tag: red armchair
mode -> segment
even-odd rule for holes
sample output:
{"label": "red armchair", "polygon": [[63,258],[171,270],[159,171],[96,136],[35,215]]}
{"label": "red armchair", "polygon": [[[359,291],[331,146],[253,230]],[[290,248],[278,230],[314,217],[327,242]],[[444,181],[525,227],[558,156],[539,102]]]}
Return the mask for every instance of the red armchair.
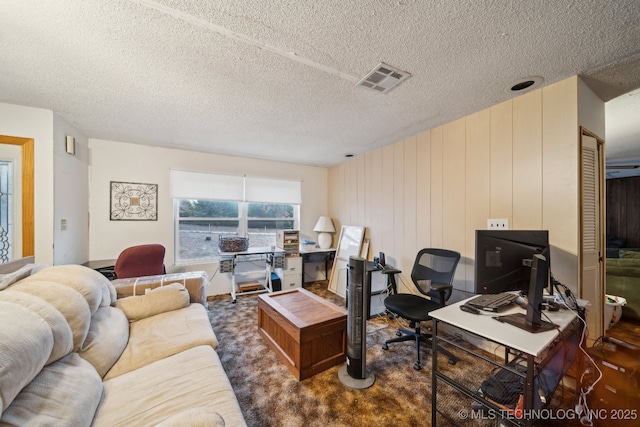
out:
{"label": "red armchair", "polygon": [[159,244],[146,244],[144,245],[134,246],[127,248],[121,252],[116,261],[114,270],[115,274],[118,279],[156,275],[165,273],[164,259],[165,251],[165,247]]}

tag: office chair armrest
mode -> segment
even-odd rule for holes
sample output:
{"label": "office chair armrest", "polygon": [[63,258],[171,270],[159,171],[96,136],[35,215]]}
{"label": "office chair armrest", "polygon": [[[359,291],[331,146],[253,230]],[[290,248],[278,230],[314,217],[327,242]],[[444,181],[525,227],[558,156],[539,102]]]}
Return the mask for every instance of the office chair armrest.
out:
{"label": "office chair armrest", "polygon": [[452,289],[453,286],[451,284],[447,284],[437,283],[432,282],[430,285],[430,289],[434,291],[441,292],[443,292],[449,289]]}
{"label": "office chair armrest", "polygon": [[380,271],[383,274],[388,274],[386,275],[393,274],[397,274],[401,273],[401,270],[390,268],[388,269],[384,269]]}
{"label": "office chair armrest", "polygon": [[440,305],[444,306],[445,304],[445,292],[453,288],[452,284],[448,284],[436,283],[432,282],[430,285],[430,290],[438,293],[438,298],[440,302]]}

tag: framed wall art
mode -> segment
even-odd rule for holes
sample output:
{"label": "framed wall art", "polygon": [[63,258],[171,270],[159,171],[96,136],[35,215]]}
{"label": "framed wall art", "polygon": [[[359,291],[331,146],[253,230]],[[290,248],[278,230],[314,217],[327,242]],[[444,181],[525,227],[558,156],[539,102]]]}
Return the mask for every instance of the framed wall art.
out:
{"label": "framed wall art", "polygon": [[110,181],[110,220],[115,221],[157,221],[157,204],[158,184],[153,184],[122,182]]}

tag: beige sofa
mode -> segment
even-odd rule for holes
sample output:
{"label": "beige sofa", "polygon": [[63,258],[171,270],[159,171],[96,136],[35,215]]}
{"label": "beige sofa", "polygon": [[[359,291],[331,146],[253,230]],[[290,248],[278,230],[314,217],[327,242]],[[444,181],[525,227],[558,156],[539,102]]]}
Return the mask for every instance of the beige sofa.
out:
{"label": "beige sofa", "polygon": [[[194,302],[183,284],[163,281],[162,285],[142,295],[117,299],[116,287],[99,273],[76,264],[44,268],[0,290],[0,425],[137,426],[153,425],[170,426],[242,426],[246,425],[235,395],[215,350],[219,346],[210,324],[206,307]],[[199,290],[191,293],[203,295],[207,277],[203,272]]]}
{"label": "beige sofa", "polygon": [[606,267],[606,293],[610,295],[622,297],[626,299],[626,303],[622,308],[622,316],[625,320],[640,321],[640,249],[623,248],[613,251],[607,250]]}

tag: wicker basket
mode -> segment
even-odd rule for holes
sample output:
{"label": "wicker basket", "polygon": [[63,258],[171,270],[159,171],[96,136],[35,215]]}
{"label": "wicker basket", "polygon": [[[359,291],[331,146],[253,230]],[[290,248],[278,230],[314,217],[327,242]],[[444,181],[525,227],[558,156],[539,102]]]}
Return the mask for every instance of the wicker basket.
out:
{"label": "wicker basket", "polygon": [[230,237],[225,237],[219,236],[219,247],[221,252],[239,252],[246,251],[249,246],[249,239],[246,237],[240,237],[236,236]]}

